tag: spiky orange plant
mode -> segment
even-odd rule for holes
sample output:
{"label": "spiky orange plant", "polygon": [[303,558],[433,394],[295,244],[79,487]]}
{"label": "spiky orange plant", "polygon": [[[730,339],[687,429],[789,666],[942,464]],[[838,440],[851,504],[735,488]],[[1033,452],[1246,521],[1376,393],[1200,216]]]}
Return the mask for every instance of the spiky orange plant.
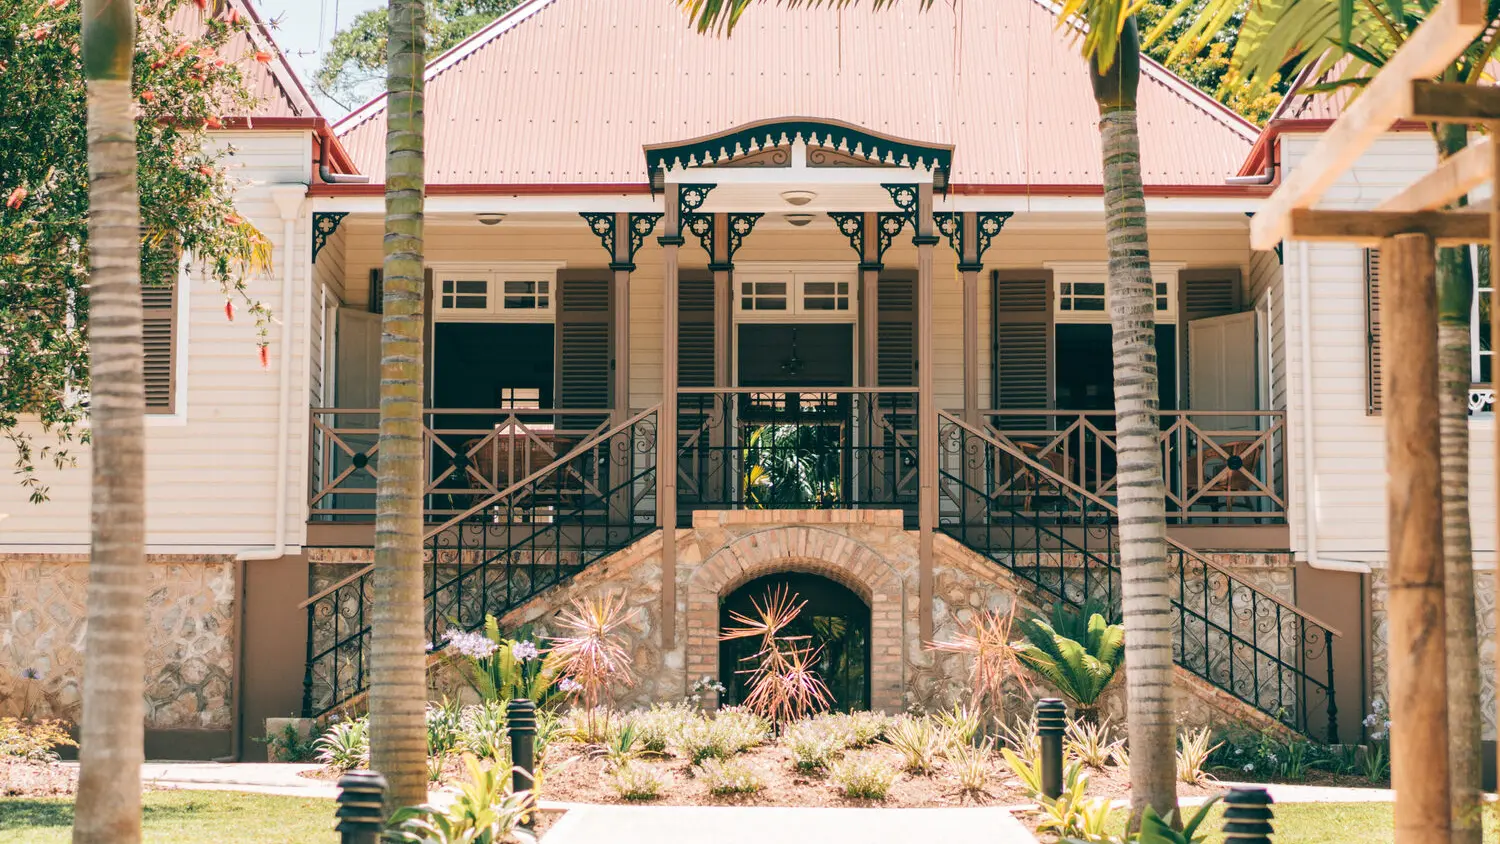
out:
{"label": "spiky orange plant", "polygon": [[1020,669],[1018,650],[1011,637],[1015,619],[1015,606],[1005,613],[987,609],[974,614],[968,623],[949,641],[928,643],[929,650],[967,655],[971,657],[970,668],[971,704],[981,710],[987,703],[1004,718],[1004,684],[1008,676],[1015,676],[1023,689],[1030,690]]}
{"label": "spiky orange plant", "polygon": [[632,658],[622,637],[616,631],[634,616],[634,611],[626,611],[624,594],[612,594],[602,598],[574,599],[569,610],[561,611],[557,622],[569,635],[552,638],[548,656],[563,678],[560,683],[563,689],[582,698],[591,722],[605,690],[616,682],[628,687],[635,683],[631,672]]}
{"label": "spiky orange plant", "polygon": [[783,585],[769,589],[762,601],[752,599],[753,614],[749,615],[731,611],[731,619],[742,626],[722,630],[720,641],[745,638],[760,638],[760,648],[742,659],[751,666],[738,672],[749,676],[751,689],[743,703],[747,708],[779,726],[828,707],[832,699],[826,685],[813,669],[821,650],[806,646],[807,636],[781,636],[782,632],[796,619],[806,604]]}

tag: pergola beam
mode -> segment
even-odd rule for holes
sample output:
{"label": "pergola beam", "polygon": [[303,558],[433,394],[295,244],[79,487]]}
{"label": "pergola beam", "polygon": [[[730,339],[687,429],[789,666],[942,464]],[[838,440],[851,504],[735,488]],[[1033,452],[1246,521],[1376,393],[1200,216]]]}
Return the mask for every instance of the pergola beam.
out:
{"label": "pergola beam", "polygon": [[1377,206],[1376,210],[1384,212],[1409,212],[1443,208],[1491,180],[1492,138],[1487,135],[1477,139],[1464,149],[1441,162],[1437,168]]}
{"label": "pergola beam", "polygon": [[1488,24],[1485,0],[1447,0],[1419,27],[1355,101],[1325,133],[1309,153],[1286,178],[1251,221],[1251,246],[1258,250],[1270,250],[1289,237],[1292,211],[1313,207],[1323,195],[1392,124],[1413,114],[1413,80],[1431,79],[1449,65]]}
{"label": "pergola beam", "polygon": [[1442,245],[1462,245],[1472,243],[1488,243],[1490,236],[1490,220],[1487,211],[1359,211],[1294,209],[1289,216],[1289,237],[1295,240],[1313,242],[1333,242],[1377,247],[1382,240],[1406,233],[1426,234]]}
{"label": "pergola beam", "polygon": [[1476,123],[1500,119],[1500,89],[1493,85],[1481,85],[1458,83],[1439,83],[1426,80],[1417,80],[1412,83],[1412,108],[1411,119],[1425,122],[1448,123]]}

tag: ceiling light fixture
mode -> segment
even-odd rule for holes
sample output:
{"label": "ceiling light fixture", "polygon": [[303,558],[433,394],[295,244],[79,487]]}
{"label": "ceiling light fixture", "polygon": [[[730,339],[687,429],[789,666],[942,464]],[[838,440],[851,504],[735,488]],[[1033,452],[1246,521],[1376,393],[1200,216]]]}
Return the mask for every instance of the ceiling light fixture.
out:
{"label": "ceiling light fixture", "polygon": [[790,205],[795,206],[803,206],[809,204],[817,195],[815,192],[806,190],[789,190],[781,193],[781,198]]}
{"label": "ceiling light fixture", "polygon": [[795,227],[804,227],[810,224],[816,216],[809,213],[789,213],[784,215],[785,220],[791,225]]}
{"label": "ceiling light fixture", "polygon": [[481,213],[476,215],[477,221],[483,225],[490,226],[498,225],[506,216],[504,213]]}

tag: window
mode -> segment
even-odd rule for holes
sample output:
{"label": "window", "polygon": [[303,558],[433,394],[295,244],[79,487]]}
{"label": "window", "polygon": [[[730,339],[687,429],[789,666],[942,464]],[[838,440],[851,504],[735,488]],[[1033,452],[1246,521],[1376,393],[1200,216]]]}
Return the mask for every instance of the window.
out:
{"label": "window", "polygon": [[741,319],[774,318],[780,319],[799,318],[826,322],[852,320],[855,315],[856,269],[844,266],[823,268],[817,265],[743,265],[735,271],[736,309]]}
{"label": "window", "polygon": [[540,390],[536,388],[512,387],[503,387],[500,391],[500,404],[502,408],[514,410],[535,409],[540,408]]}
{"label": "window", "polygon": [[[1055,310],[1056,320],[1060,322],[1106,322],[1110,319],[1108,306],[1109,290],[1108,267],[1104,262],[1050,262],[1043,265],[1053,271],[1056,282]],[[1155,264],[1151,266],[1158,321],[1175,323],[1177,316],[1177,274],[1182,265],[1173,263]]]}
{"label": "window", "polygon": [[1477,384],[1490,384],[1492,380],[1492,368],[1493,354],[1490,319],[1493,290],[1490,274],[1490,261],[1489,246],[1471,247],[1475,286],[1475,291],[1471,314],[1471,339],[1472,381]]}
{"label": "window", "polygon": [[500,321],[552,322],[555,314],[556,274],[562,263],[534,263],[433,267],[436,289],[435,320],[464,322]]}

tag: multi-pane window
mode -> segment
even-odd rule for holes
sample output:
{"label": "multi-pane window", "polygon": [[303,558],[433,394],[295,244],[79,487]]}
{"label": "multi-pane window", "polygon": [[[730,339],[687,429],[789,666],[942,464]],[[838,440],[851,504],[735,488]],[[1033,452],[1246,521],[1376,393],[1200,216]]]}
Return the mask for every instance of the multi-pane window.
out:
{"label": "multi-pane window", "polygon": [[556,272],[560,264],[519,263],[515,264],[434,267],[435,301],[435,318],[441,321],[552,321],[556,303]]}
{"label": "multi-pane window", "polygon": [[[1107,265],[1099,262],[1049,262],[1046,266],[1054,272],[1055,282],[1054,310],[1057,320],[1064,322],[1103,322],[1109,319],[1109,300],[1110,286]],[[1158,322],[1175,320],[1177,308],[1176,292],[1178,264],[1153,264],[1151,269],[1153,278],[1153,291]]]}
{"label": "multi-pane window", "polygon": [[802,311],[848,311],[850,306],[850,284],[846,281],[808,281],[802,284]]}
{"label": "multi-pane window", "polygon": [[1106,282],[1085,282],[1063,281],[1058,284],[1058,310],[1068,312],[1107,312]]}
{"label": "multi-pane window", "polygon": [[540,407],[540,390],[536,388],[510,387],[502,387],[500,391],[500,406],[505,409],[536,409]]}
{"label": "multi-pane window", "polygon": [[855,315],[856,273],[852,268],[786,265],[742,266],[735,271],[736,309],[742,319],[754,319],[763,316],[783,319],[800,317],[820,321],[852,319]]}
{"label": "multi-pane window", "polygon": [[789,291],[790,283],[786,281],[742,281],[740,285],[741,291],[740,308],[744,311],[766,311],[785,312],[789,310]]}

